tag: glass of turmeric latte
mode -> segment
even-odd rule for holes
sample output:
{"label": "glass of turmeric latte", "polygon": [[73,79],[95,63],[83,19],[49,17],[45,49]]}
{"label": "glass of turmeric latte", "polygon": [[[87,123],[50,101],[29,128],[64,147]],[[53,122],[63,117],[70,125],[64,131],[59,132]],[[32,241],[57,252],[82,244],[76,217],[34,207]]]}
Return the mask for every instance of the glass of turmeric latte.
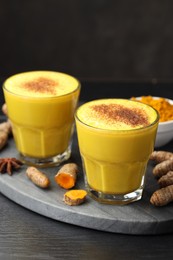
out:
{"label": "glass of turmeric latte", "polygon": [[12,128],[15,142],[17,148],[20,153],[20,158],[25,164],[40,166],[46,166],[58,164],[68,159],[71,154],[71,143],[73,131],[74,119],[74,114],[77,104],[80,92],[80,82],[75,78],[69,75],[63,73],[51,71],[31,71],[14,75],[8,78],[3,85],[3,89],[8,112],[8,116],[12,124]]}
{"label": "glass of turmeric latte", "polygon": [[145,174],[147,165],[150,155],[154,148],[154,144],[158,125],[159,117],[158,112],[150,106],[139,102],[123,99],[103,99],[88,102],[79,107],[76,112],[75,117],[80,152],[82,160],[85,177],[85,181],[86,187],[90,196],[99,202],[103,203],[123,205],[141,199],[143,191]]}

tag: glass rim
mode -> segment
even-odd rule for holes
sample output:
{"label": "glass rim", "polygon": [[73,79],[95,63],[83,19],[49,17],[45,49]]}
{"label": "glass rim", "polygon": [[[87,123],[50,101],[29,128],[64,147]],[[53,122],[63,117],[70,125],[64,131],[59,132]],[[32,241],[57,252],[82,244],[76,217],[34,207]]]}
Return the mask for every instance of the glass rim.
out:
{"label": "glass rim", "polygon": [[[80,80],[75,77],[70,75],[70,74],[65,73],[56,71],[39,70],[37,71],[28,71],[15,74],[9,77],[3,82],[2,87],[5,91],[17,97],[21,97],[29,99],[35,99],[33,100],[40,99],[54,99],[64,97],[72,94],[76,92],[81,89],[81,84]],[[13,77],[21,74],[27,73],[31,73],[32,72],[53,72],[69,76],[76,80],[77,84],[76,88],[73,90],[67,93],[59,95],[49,96],[29,96],[15,93],[12,91],[8,89],[7,89],[6,85],[5,85],[8,80]]]}
{"label": "glass rim", "polygon": [[78,117],[78,113],[79,109],[87,103],[90,103],[94,101],[100,100],[107,100],[118,99],[129,100],[131,102],[140,102],[138,101],[122,98],[106,98],[104,99],[100,99],[94,100],[84,103],[77,108],[75,112],[75,119],[81,123],[83,125],[91,129],[96,130],[101,132],[114,133],[125,133],[134,131],[138,132],[152,127],[153,126],[159,121],[160,116],[157,110],[150,105],[142,103],[142,105],[147,106],[148,106],[153,109],[156,113],[156,119],[151,123],[149,125],[138,128],[130,129],[113,129],[101,128],[93,126],[90,125],[84,122]]}

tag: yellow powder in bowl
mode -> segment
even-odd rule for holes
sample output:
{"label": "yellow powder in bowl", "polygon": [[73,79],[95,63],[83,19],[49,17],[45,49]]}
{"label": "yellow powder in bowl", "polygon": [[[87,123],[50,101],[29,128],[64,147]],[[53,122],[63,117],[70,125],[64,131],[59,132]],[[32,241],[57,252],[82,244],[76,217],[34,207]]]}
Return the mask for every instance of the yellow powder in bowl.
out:
{"label": "yellow powder in bowl", "polygon": [[143,96],[139,97],[141,98],[132,97],[131,100],[139,101],[143,103],[147,104],[155,108],[158,112],[160,116],[160,122],[164,122],[166,121],[173,120],[173,103],[171,103],[168,99],[161,97]]}

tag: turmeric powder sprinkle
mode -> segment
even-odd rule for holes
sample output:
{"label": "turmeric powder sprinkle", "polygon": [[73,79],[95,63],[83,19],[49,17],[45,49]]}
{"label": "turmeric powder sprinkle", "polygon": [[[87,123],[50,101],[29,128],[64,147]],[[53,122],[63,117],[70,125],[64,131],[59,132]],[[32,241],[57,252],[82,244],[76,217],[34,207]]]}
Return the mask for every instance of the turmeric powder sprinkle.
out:
{"label": "turmeric powder sprinkle", "polygon": [[151,106],[157,110],[160,116],[160,122],[164,122],[166,121],[173,120],[173,105],[166,99],[161,97],[157,99],[151,96],[142,96],[140,100],[134,97],[131,98],[131,100],[139,101],[143,103],[147,104]]}

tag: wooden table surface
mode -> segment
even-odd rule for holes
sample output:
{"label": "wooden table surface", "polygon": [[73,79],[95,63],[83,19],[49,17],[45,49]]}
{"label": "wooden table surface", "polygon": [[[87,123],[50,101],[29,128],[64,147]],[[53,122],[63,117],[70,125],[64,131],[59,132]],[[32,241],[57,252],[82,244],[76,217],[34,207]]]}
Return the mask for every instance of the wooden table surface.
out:
{"label": "wooden table surface", "polygon": [[[173,259],[173,234],[155,235],[151,236],[145,235],[128,235],[105,232],[85,228],[57,221],[48,218],[31,211],[17,204],[0,194],[0,259],[4,260],[9,259],[21,260],[30,259],[88,259],[130,259]],[[100,97],[123,97],[127,98],[131,96],[148,95],[148,94],[173,98],[173,84],[169,83],[161,83],[153,84],[152,82],[136,83],[132,83],[100,82],[82,82],[82,86],[81,101],[89,100]],[[171,143],[162,149],[170,150]]]}

